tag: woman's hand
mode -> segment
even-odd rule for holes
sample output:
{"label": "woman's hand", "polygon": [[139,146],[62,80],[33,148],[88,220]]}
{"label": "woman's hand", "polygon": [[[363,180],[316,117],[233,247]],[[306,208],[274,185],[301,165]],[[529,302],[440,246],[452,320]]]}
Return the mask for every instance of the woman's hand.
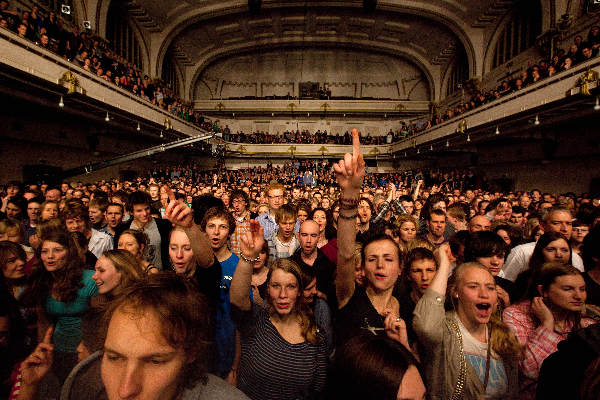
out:
{"label": "woman's hand", "polygon": [[534,297],[531,304],[531,309],[534,314],[540,321],[543,326],[550,330],[554,330],[554,323],[555,323],[553,315],[549,308],[545,305],[543,297]]}
{"label": "woman's hand", "polygon": [[405,321],[393,313],[390,313],[386,316],[384,324],[385,326],[385,331],[388,337],[393,340],[403,345],[410,351],[411,349],[408,340],[407,329]]}
{"label": "woman's hand", "polygon": [[258,222],[254,220],[250,220],[250,229],[242,234],[240,237],[240,249],[242,254],[247,258],[251,259],[255,259],[259,255],[262,248],[264,244],[264,229]]}
{"label": "woman's hand", "polygon": [[341,160],[333,165],[338,183],[342,191],[353,190],[359,192],[362,186],[363,180],[365,173],[365,164],[363,156],[360,151],[360,144],[359,135],[357,129],[352,129],[353,154],[346,153],[343,160]]}
{"label": "woman's hand", "polygon": [[21,365],[21,374],[24,386],[36,387],[49,371],[52,366],[53,360],[53,347],[52,342],[53,326],[47,329],[43,339],[37,346],[31,355],[25,359]]}
{"label": "woman's hand", "polygon": [[503,288],[498,285],[496,285],[496,289],[497,293],[499,299],[501,299],[505,307],[506,307],[510,306],[511,302],[510,301],[510,297],[508,293]]}
{"label": "woman's hand", "polygon": [[182,226],[184,228],[190,228],[194,225],[193,216],[193,210],[184,203],[176,200],[173,191],[167,186],[163,187],[169,198],[169,203],[165,210],[165,217],[174,225]]}

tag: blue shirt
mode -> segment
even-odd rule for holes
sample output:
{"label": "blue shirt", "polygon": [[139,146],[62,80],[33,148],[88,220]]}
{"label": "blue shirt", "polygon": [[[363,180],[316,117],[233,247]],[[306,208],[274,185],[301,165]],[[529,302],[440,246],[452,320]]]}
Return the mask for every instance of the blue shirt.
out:
{"label": "blue shirt", "polygon": [[77,292],[76,298],[69,303],[58,301],[51,296],[47,296],[45,307],[48,315],[55,324],[53,336],[53,343],[57,351],[75,353],[82,337],[81,328],[81,320],[83,315],[88,309],[90,305],[90,299],[97,294],[97,287],[92,277],[94,271],[84,269],[81,282],[82,286]]}
{"label": "blue shirt", "polygon": [[235,354],[235,326],[231,318],[230,305],[230,290],[232,278],[240,258],[233,253],[228,259],[220,262],[222,271],[219,294],[219,302],[217,306],[215,326],[216,324],[216,342],[219,358],[218,363],[219,373],[224,376],[231,370]]}

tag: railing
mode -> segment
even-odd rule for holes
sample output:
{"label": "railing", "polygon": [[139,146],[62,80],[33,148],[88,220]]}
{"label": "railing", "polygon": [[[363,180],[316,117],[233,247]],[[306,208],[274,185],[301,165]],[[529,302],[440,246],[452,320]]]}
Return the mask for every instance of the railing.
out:
{"label": "railing", "polygon": [[[112,107],[131,115],[133,120],[164,125],[167,117],[173,130],[189,136],[199,135],[202,131],[192,124],[117,86],[91,73],[48,50],[43,48],[28,40],[22,38],[7,29],[0,28],[0,43],[2,50],[0,54],[0,63],[4,64],[56,85],[57,103],[60,95],[65,93],[64,88],[68,87],[68,83],[62,83],[61,78],[69,70],[77,80],[76,91],[90,98],[106,104],[108,109]],[[65,105],[68,105],[68,97],[64,97]]]}
{"label": "railing", "polygon": [[[330,157],[338,158],[342,156],[346,153],[352,153],[352,145],[318,144],[255,144],[224,142],[225,150],[228,157],[252,157],[256,156],[274,158],[307,158]],[[392,145],[366,145],[361,147],[363,153],[365,158],[372,159],[378,158],[385,159],[392,157],[391,149]]]}

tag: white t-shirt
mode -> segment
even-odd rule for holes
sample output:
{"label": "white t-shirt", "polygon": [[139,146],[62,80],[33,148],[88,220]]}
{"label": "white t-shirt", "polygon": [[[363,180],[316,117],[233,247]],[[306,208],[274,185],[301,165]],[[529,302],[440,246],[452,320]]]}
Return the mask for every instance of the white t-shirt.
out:
{"label": "white t-shirt", "polygon": [[[456,320],[462,335],[463,347],[466,360],[471,364],[483,385],[485,379],[487,356],[488,343],[483,343],[474,338],[465,327],[458,317]],[[502,399],[508,391],[508,380],[504,366],[502,361],[496,353],[492,351],[490,361],[490,366],[488,383],[485,395],[487,399]],[[487,329],[486,330],[486,336],[488,336]]]}

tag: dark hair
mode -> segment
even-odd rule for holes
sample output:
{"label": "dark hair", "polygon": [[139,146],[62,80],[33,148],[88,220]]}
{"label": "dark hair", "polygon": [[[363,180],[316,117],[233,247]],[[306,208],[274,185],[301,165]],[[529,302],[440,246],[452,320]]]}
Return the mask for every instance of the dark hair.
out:
{"label": "dark hair", "polygon": [[10,203],[15,205],[16,206],[20,209],[20,214],[19,212],[18,218],[24,218],[22,217],[28,214],[26,214],[27,206],[28,202],[27,201],[24,197],[19,194],[16,195],[8,198],[7,203],[8,204]]}
{"label": "dark hair", "polygon": [[419,367],[413,355],[403,346],[385,337],[364,334],[353,337],[346,342],[337,350],[326,398],[331,398],[351,400],[373,399],[384,400],[395,400],[404,375],[410,366]]}
{"label": "dark hair", "polygon": [[64,209],[60,212],[60,216],[63,223],[66,223],[66,219],[72,219],[79,218],[84,221],[85,221],[86,225],[89,225],[89,215],[87,207],[85,207],[81,201],[76,199],[70,199],[65,205]]}
{"label": "dark hair", "polygon": [[213,207],[217,207],[224,208],[224,204],[222,200],[212,195],[206,194],[200,196],[194,197],[192,201],[192,208],[194,216],[194,224],[200,225],[203,219],[206,212]]}
{"label": "dark hair", "polygon": [[150,194],[144,191],[137,191],[130,194],[128,200],[127,204],[127,208],[129,212],[133,212],[134,205],[146,205],[151,206],[152,200]]}
{"label": "dark hair", "polygon": [[600,225],[597,225],[586,235],[583,241],[582,252],[582,257],[586,271],[589,271],[596,267],[600,262]]}
{"label": "dark hair", "polygon": [[113,202],[112,202],[107,205],[106,210],[109,207],[119,207],[122,214],[125,211],[123,205],[119,203]]}
{"label": "dark hair", "polygon": [[205,213],[201,223],[201,227],[204,232],[206,230],[206,226],[209,220],[215,218],[220,218],[226,220],[229,226],[229,236],[235,231],[236,223],[235,219],[229,211],[222,207],[213,207]]}
{"label": "dark hair", "polygon": [[407,268],[410,268],[413,262],[423,260],[432,260],[437,265],[434,255],[432,251],[428,249],[420,247],[418,247],[409,251],[405,259],[405,264]]}
{"label": "dark hair", "polygon": [[236,189],[231,192],[230,197],[230,202],[233,203],[233,200],[241,198],[246,204],[247,207],[249,204],[249,198],[247,194],[242,190],[240,189]]}
{"label": "dark hair", "polygon": [[209,342],[210,322],[210,311],[205,299],[188,280],[170,272],[160,272],[156,274],[150,274],[144,279],[133,282],[108,304],[103,318],[104,338],[115,311],[123,312],[140,318],[150,311],[158,321],[161,328],[160,334],[167,343],[174,348],[184,350],[186,355],[192,362],[187,364],[184,368],[183,382],[186,387],[192,387],[200,380],[205,381],[205,375]]}
{"label": "dark hair", "polygon": [[442,216],[446,217],[446,213],[442,210],[438,209],[432,209],[429,213],[428,217],[427,217],[426,221],[431,221],[431,217],[434,215],[438,216]]}
{"label": "dark hair", "polygon": [[337,234],[337,232],[333,225],[334,222],[332,212],[321,207],[317,207],[312,210],[308,219],[314,220],[314,214],[318,211],[324,212],[326,219],[326,224],[324,232],[324,235],[327,240],[333,239]]}
{"label": "dark hair", "polygon": [[507,246],[503,239],[496,233],[488,231],[478,231],[470,234],[469,240],[465,249],[465,262],[475,261],[480,257],[490,257],[495,255],[504,257],[507,250]]}
{"label": "dark hair", "polygon": [[375,242],[384,241],[388,241],[393,244],[397,252],[399,265],[399,270],[402,271],[403,267],[403,253],[396,242],[389,235],[382,233],[373,233],[367,235],[363,242],[361,250],[361,257],[362,265],[365,266],[365,251],[367,247],[371,244]]}
{"label": "dark hair", "polygon": [[422,220],[427,221],[429,220],[429,216],[435,204],[443,201],[446,205],[448,202],[447,198],[443,194],[439,193],[436,193],[429,196],[426,201],[422,208],[420,216]]}
{"label": "dark hair", "polygon": [[540,268],[546,261],[543,255],[543,249],[547,247],[551,242],[561,239],[565,241],[569,248],[570,254],[568,264],[572,263],[572,251],[570,243],[567,239],[562,233],[551,231],[552,232],[547,232],[542,235],[537,242],[529,262],[529,269],[532,270],[532,274],[535,274],[536,270]]}

